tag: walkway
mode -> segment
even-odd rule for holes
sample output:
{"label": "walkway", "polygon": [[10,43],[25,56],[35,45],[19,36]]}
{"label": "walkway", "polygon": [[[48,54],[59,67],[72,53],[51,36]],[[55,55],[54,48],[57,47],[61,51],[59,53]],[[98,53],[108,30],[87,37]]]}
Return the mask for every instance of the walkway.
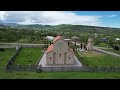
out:
{"label": "walkway", "polygon": [[109,52],[101,49],[97,47],[93,47],[94,50],[104,53],[112,55],[116,57],[120,58],[120,55],[113,52]]}

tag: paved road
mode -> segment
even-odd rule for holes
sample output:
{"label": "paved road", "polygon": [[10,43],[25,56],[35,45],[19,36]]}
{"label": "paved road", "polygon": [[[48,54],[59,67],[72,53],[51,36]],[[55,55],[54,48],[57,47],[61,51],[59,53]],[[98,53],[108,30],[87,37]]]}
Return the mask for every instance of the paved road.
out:
{"label": "paved road", "polygon": [[93,47],[93,49],[101,52],[115,56],[120,58],[120,55],[113,52],[109,52],[101,49],[97,47]]}
{"label": "paved road", "polygon": [[[107,47],[98,47],[94,46],[94,48],[104,49],[108,49]],[[112,48],[108,48],[110,49],[114,49]]]}

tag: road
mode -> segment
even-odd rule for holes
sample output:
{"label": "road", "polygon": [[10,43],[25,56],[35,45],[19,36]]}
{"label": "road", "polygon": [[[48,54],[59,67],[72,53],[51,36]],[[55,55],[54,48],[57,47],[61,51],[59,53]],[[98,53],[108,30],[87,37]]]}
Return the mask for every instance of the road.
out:
{"label": "road", "polygon": [[98,47],[93,47],[93,49],[104,53],[112,55],[116,57],[120,58],[120,55],[113,52],[109,52],[101,49]]}
{"label": "road", "polygon": [[23,43],[0,43],[0,48],[13,48],[17,46],[18,45],[46,45],[44,44],[35,44]]}

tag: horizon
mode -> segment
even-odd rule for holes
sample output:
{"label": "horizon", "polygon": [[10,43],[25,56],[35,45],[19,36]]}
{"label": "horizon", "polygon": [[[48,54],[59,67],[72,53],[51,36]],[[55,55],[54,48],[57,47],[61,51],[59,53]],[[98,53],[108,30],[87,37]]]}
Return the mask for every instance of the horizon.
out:
{"label": "horizon", "polygon": [[22,25],[29,25],[33,24],[32,25],[36,24],[41,25],[50,25],[54,26],[63,24],[78,25],[94,26],[99,27],[117,28],[120,28],[120,22],[119,24],[120,16],[119,18],[120,14],[120,11],[0,11],[0,22],[3,23],[14,23]]}

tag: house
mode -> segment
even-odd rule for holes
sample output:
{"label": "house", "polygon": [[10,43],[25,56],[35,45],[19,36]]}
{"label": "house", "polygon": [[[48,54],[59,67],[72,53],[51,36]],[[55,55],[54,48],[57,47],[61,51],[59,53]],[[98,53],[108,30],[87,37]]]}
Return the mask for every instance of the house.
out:
{"label": "house", "polygon": [[66,42],[71,43],[71,39],[64,39]]}
{"label": "house", "polygon": [[48,36],[44,38],[49,39],[47,40],[51,41],[55,38],[52,36]]}
{"label": "house", "polygon": [[46,55],[46,65],[71,65],[75,64],[74,57],[74,53],[72,49],[68,46],[68,43],[60,36],[58,36],[53,39],[53,44],[52,44],[47,48]]}

